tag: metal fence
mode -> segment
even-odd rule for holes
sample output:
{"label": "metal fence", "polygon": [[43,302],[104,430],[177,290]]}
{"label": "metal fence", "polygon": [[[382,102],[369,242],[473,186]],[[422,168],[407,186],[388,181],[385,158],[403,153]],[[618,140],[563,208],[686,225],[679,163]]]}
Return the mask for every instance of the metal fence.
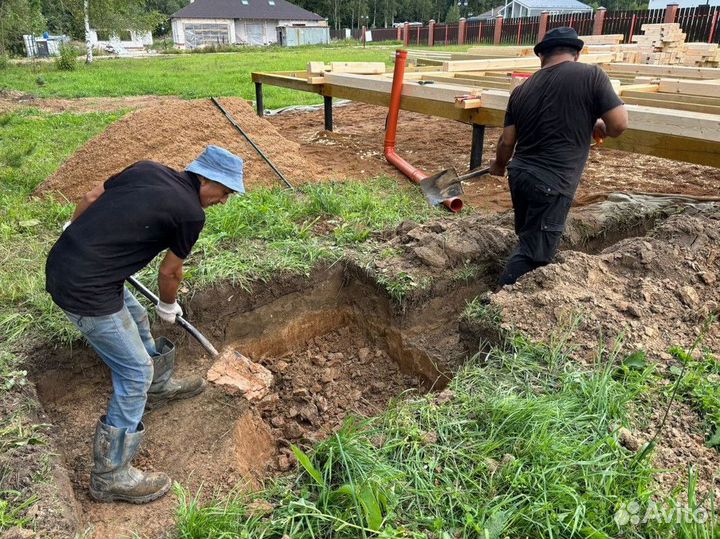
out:
{"label": "metal fence", "polygon": [[568,26],[575,28],[579,35],[592,35],[594,19],[594,14],[591,12],[583,12],[581,13],[551,14],[548,19],[547,31],[548,31],[554,28]]}
{"label": "metal fence", "polygon": [[537,42],[540,20],[540,16],[532,17],[509,19],[503,21],[500,37],[500,44],[516,45],[531,44]]}
{"label": "metal fence", "polygon": [[470,44],[494,44],[495,20],[485,22],[479,21],[471,21],[466,24],[465,35],[465,43]]}
{"label": "metal fence", "polygon": [[[559,14],[545,14],[541,16],[487,21],[467,21],[464,27],[464,37],[461,31],[463,23],[435,24],[430,37],[430,26],[411,25],[407,27],[408,46],[428,45],[432,42],[436,46],[459,44],[498,44],[519,45],[535,43],[540,38],[541,20],[546,17],[546,31],[562,26],[571,26],[581,35],[592,35],[596,29],[602,34],[623,34],[623,43],[631,43],[633,36],[642,34],[642,25],[650,23],[661,23],[674,18],[686,34],[686,42],[720,43],[720,6],[704,6],[678,9],[669,5],[667,9],[606,11],[602,17],[602,11]],[[372,29],[373,41],[390,41],[398,39],[398,28]],[[331,39],[345,39],[346,29],[331,30]],[[361,29],[353,29],[351,34],[354,39],[361,39]],[[406,28],[400,28],[400,39],[405,39]],[[495,36],[497,25],[501,25],[499,36]]]}
{"label": "metal fence", "polygon": [[705,5],[692,8],[683,8],[678,10],[677,22],[686,34],[686,41],[691,42],[697,42],[720,43],[720,37],[717,31],[718,18],[720,17],[720,6],[709,6]]}
{"label": "metal fence", "polygon": [[621,34],[624,36],[623,43],[631,43],[632,36],[641,34],[641,25],[648,23],[663,23],[666,9],[655,9],[653,10],[617,11],[612,12],[608,11],[605,17],[602,32],[602,34]]}

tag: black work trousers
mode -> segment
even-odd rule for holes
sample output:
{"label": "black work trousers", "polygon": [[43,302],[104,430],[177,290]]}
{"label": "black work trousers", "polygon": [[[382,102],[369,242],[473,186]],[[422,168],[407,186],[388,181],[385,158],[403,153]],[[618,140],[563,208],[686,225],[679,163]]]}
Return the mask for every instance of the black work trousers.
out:
{"label": "black work trousers", "polygon": [[520,170],[512,170],[509,174],[509,183],[515,218],[515,229],[519,242],[507,262],[500,279],[500,285],[513,284],[521,276],[534,269],[548,264],[554,256],[558,247],[572,201],[572,199],[549,187],[527,172]]}

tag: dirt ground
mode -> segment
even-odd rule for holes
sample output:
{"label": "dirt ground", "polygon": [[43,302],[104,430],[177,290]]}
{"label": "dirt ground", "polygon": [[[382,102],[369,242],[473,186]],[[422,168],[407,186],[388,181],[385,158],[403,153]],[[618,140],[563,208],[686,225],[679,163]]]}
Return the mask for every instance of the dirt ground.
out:
{"label": "dirt ground", "polygon": [[[134,108],[138,110],[111,126],[102,134],[87,143],[38,189],[39,193],[58,192],[74,202],[94,185],[139,159],[153,159],[175,167],[183,168],[208,144],[223,145],[246,159],[246,188],[283,186],[279,179],[209,100],[180,100],[166,97],[92,98],[79,100],[43,99],[7,94],[0,97],[0,111],[27,104],[51,111],[113,110],[119,108]],[[334,107],[334,132],[323,130],[323,111],[282,113],[260,120],[248,103],[238,98],[225,98],[220,101],[293,184],[338,179],[360,179],[385,174],[405,183],[404,177],[384,160],[382,149],[386,108],[356,103]],[[681,193],[691,195],[717,195],[716,186],[720,180],[720,169],[601,148],[592,149],[575,204],[583,205],[603,199],[609,192]],[[461,123],[402,111],[398,133],[398,151],[405,158],[428,173],[453,166],[460,173],[468,169],[472,127]],[[465,184],[465,202],[473,207],[501,211],[512,207],[505,179],[485,175],[481,180]],[[486,129],[483,163],[488,163],[493,157],[500,129]]]}
{"label": "dirt ground", "polygon": [[[349,258],[338,276],[313,284],[328,287],[321,299],[306,284],[290,291],[268,284],[262,293],[217,288],[195,300],[188,313],[226,347],[241,346],[275,376],[269,395],[255,404],[212,385],[200,396],[147,414],[147,436],[137,466],[164,471],[193,492],[203,485],[203,497],[227,492],[237,485],[255,487],[267,476],[295,466],[289,443],[310,444],[337,429],[348,414],[373,415],[381,412],[390,400],[406,390],[425,390],[429,376],[419,367],[423,350],[450,359],[450,367],[474,351],[463,348],[457,318],[466,301],[487,290],[486,302],[501,313],[504,325],[544,340],[576,314],[584,316],[572,335],[577,361],[589,362],[600,336],[610,340],[622,332],[626,349],[643,349],[661,369],[672,363],[666,349],[672,345],[691,346],[707,316],[718,311],[720,213],[711,207],[641,199],[620,203],[621,213],[605,215],[608,193],[620,191],[716,196],[720,170],[600,148],[592,151],[558,262],[529,275],[514,286],[498,290],[495,280],[515,240],[510,213],[510,201],[504,179],[489,177],[466,186],[466,203],[488,211],[422,225],[410,222],[377,234],[367,261]],[[245,157],[247,189],[281,184],[209,100],[184,101],[173,98],[135,98],[68,100],[33,99],[8,92],[0,96],[0,112],[29,105],[53,111],[137,109],[78,150],[37,192],[58,193],[74,201],[97,182],[139,159],[154,159],[182,168],[209,143],[221,144]],[[161,536],[171,531],[176,500],[170,495],[149,506],[93,503],[88,496],[92,431],[110,393],[108,371],[88,348],[51,352],[47,367],[32,376],[55,440],[66,461],[86,537]],[[220,100],[293,183],[390,175],[404,188],[412,188],[382,157],[384,109],[359,103],[335,108],[335,132],[323,132],[323,112],[289,112],[260,120],[245,100],[230,98]],[[402,112],[397,146],[402,156],[429,172],[451,166],[466,171],[472,130],[468,125]],[[656,465],[672,470],[658,479],[666,490],[672,487],[690,462],[700,465],[702,491],[715,489],[720,453],[705,446],[700,417],[686,406],[675,405],[658,447]],[[400,274],[415,286],[402,308],[375,297],[378,281]],[[213,362],[185,340],[179,343],[179,371],[205,374]],[[364,302],[366,309],[353,315],[365,325],[361,332],[337,305],[340,286]],[[491,160],[498,129],[486,132],[485,163]],[[635,435],[647,441],[663,410],[654,410],[648,429]],[[717,351],[720,336],[716,325],[704,339],[707,346]],[[272,320],[273,327],[254,328],[257,319]],[[276,325],[296,317],[291,332]],[[259,329],[257,339],[248,338],[250,330]],[[317,303],[314,311],[305,304],[310,298]],[[295,342],[285,339],[289,335],[304,335]]]}
{"label": "dirt ground", "polygon": [[[362,331],[344,326],[279,355],[264,355],[259,361],[274,373],[275,381],[270,394],[257,403],[250,403],[240,395],[231,395],[213,384],[200,396],[148,412],[144,419],[147,435],[135,464],[141,470],[163,470],[193,493],[202,488],[203,499],[241,487],[252,488],[259,486],[267,475],[286,471],[296,464],[289,443],[302,445],[323,439],[339,428],[348,413],[358,417],[378,415],[389,401],[406,390],[422,388],[423,380],[411,374],[403,374],[384,349],[367,340]],[[85,348],[68,357],[56,358],[56,367],[45,369],[36,382],[40,398],[53,426],[53,435],[63,452],[75,495],[81,507],[81,528],[89,538],[128,537],[135,533],[145,537],[161,537],[173,528],[176,498],[171,494],[152,504],[142,506],[96,503],[88,496],[87,489],[91,468],[92,434],[99,414],[105,407],[111,387],[107,369]],[[192,357],[187,348],[180,348],[179,373],[195,372],[204,375],[213,361],[207,357]],[[225,348],[235,348],[231,342]]]}

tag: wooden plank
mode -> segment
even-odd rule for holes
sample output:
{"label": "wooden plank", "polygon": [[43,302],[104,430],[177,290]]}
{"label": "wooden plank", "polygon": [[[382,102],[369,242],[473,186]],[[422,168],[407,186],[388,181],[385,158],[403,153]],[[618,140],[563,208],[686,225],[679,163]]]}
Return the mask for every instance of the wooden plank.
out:
{"label": "wooden plank", "polygon": [[381,74],[386,72],[386,67],[384,62],[330,62],[330,71],[334,73],[372,74]]}
{"label": "wooden plank", "polygon": [[[651,94],[653,100],[666,100],[671,101],[679,99],[676,94],[656,93],[650,94],[643,92],[628,91],[623,96],[643,98],[649,98]],[[681,97],[683,102],[698,104],[703,104],[713,106],[720,106],[720,99],[716,98],[697,96],[691,96],[685,95]]]}
{"label": "wooden plank", "polygon": [[443,71],[451,72],[494,69],[507,69],[512,70],[516,68],[534,67],[539,66],[540,58],[532,57],[520,57],[518,58],[506,58],[483,60],[449,61],[443,62]]}
{"label": "wooden plank", "polygon": [[495,46],[490,45],[486,46],[481,46],[468,49],[468,54],[487,55],[497,55],[497,57],[513,57],[534,56],[533,47],[525,46]]}
{"label": "wooden plank", "polygon": [[603,65],[603,69],[610,74],[620,74],[653,75],[659,77],[688,78],[708,80],[706,79],[720,79],[720,68],[706,68],[683,66],[651,65],[639,64],[611,63]]}
{"label": "wooden plank", "polygon": [[[476,87],[440,83],[429,85],[422,85],[406,82],[403,86],[402,95],[423,98],[430,100],[454,103],[456,96],[476,94],[483,90]],[[325,77],[327,84],[339,85],[382,92],[390,94],[392,85],[392,80],[388,78],[372,76],[364,76],[360,75],[327,73]]]}
{"label": "wooden plank", "polygon": [[640,83],[638,84],[632,84],[621,86],[619,90],[619,95],[623,96],[630,92],[646,92],[650,93],[658,91],[658,84]]}
{"label": "wooden plank", "polygon": [[304,78],[302,79],[296,77],[294,71],[292,74],[274,73],[252,73],[252,81],[301,91],[322,94],[322,86],[309,84]]}
{"label": "wooden plank", "polygon": [[660,79],[659,84],[659,92],[709,97],[720,97],[720,80],[707,80],[703,81],[674,79]]}
{"label": "wooden plank", "polygon": [[489,79],[469,79],[462,77],[453,77],[434,75],[423,75],[422,80],[427,80],[449,84],[454,84],[484,88],[508,89],[509,85],[509,79],[501,82]]}
{"label": "wooden plank", "polygon": [[[503,122],[504,112],[484,109],[474,110],[465,110],[455,107],[454,103],[428,100],[411,96],[403,96],[400,105],[402,110],[434,116],[467,123],[476,123],[491,126],[501,126]],[[367,89],[353,88],[326,83],[323,87],[323,95],[387,107],[389,104],[390,94]]]}
{"label": "wooden plank", "polygon": [[646,93],[644,97],[634,97],[622,96],[626,104],[640,105],[653,107],[696,112],[702,112],[712,114],[720,115],[720,104],[716,105],[697,104],[684,101],[671,101],[662,99],[652,98],[658,94]]}
{"label": "wooden plank", "polygon": [[[477,70],[500,69],[506,69],[513,70],[519,68],[540,68],[540,59],[536,57],[520,57],[518,58],[506,58],[483,60],[472,60],[450,61],[443,62],[443,70],[451,72]],[[584,63],[604,63],[612,61],[612,54],[586,54],[580,56],[578,61]]]}

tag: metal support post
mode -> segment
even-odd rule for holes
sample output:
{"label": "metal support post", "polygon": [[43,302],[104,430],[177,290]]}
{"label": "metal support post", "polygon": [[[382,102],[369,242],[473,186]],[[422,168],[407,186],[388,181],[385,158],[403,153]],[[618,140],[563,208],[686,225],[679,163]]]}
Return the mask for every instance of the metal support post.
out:
{"label": "metal support post", "polygon": [[326,131],[333,131],[333,124],[332,101],[332,96],[324,96],[324,126]]}
{"label": "metal support post", "polygon": [[484,142],[485,126],[477,124],[472,124],[472,141],[470,159],[470,170],[480,167],[482,163],[482,159]]}
{"label": "metal support post", "polygon": [[263,118],[264,114],[264,110],[263,93],[262,82],[255,82],[256,103],[257,109],[257,115]]}

